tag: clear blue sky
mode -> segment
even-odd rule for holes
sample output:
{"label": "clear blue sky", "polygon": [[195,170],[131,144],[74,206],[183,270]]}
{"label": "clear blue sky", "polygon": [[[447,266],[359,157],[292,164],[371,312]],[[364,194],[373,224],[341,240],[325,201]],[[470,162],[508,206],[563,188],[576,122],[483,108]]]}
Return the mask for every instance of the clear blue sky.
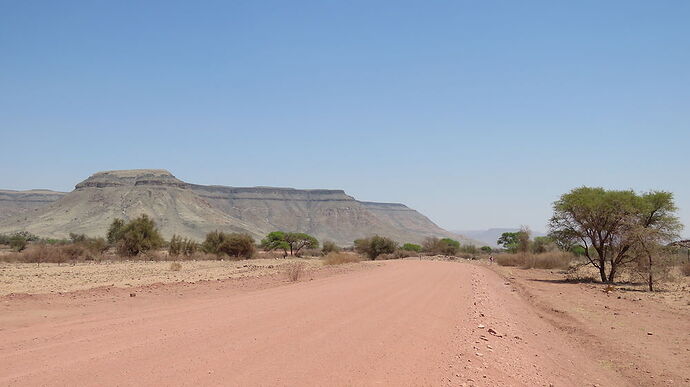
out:
{"label": "clear blue sky", "polygon": [[686,1],[288,1],[5,1],[0,2],[0,187],[12,189],[47,188],[66,191],[96,170],[163,167],[187,182],[241,186],[267,185],[306,188],[341,188],[361,200],[404,202],[448,229],[474,229],[525,224],[543,231],[554,199],[575,186],[588,185],[642,190],[661,189],[675,192],[683,222],[690,225],[690,2]]}

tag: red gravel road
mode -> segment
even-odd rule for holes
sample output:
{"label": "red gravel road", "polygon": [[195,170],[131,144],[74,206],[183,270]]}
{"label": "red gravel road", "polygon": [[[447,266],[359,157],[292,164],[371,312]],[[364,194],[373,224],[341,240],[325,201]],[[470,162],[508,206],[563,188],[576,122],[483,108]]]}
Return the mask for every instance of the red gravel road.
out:
{"label": "red gravel road", "polygon": [[103,301],[79,304],[78,312],[45,319],[40,310],[22,312],[15,322],[6,313],[0,323],[0,385],[393,385],[546,385],[627,385],[626,381],[589,356],[534,313],[531,307],[498,274],[478,266],[453,262],[405,260],[387,262],[381,267],[295,283],[277,282],[275,287],[244,291],[211,289],[212,284],[196,284],[209,287],[203,298],[180,298],[172,287],[166,293],[146,294],[117,303]]}

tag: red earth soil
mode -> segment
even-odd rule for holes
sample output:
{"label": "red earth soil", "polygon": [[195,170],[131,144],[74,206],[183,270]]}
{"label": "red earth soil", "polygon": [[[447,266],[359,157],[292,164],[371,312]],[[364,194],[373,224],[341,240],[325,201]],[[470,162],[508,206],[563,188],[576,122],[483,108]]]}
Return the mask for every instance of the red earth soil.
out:
{"label": "red earth soil", "polygon": [[114,289],[71,294],[3,298],[0,320],[0,385],[444,385],[531,386],[634,385],[615,372],[602,366],[576,341],[569,339],[537,314],[534,308],[499,275],[484,267],[453,262],[404,260],[390,261],[378,267],[290,283],[274,278],[273,283],[230,281],[169,285],[136,289],[136,297],[129,297],[130,290]]}

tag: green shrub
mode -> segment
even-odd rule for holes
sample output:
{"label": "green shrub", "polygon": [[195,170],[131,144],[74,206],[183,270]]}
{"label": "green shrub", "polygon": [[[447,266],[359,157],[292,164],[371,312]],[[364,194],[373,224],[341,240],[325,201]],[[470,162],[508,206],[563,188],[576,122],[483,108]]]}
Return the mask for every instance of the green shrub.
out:
{"label": "green shrub", "polygon": [[9,245],[11,249],[17,252],[19,252],[23,251],[26,247],[28,242],[26,238],[18,234],[11,236],[9,240]]}
{"label": "green shrub", "polygon": [[479,249],[482,251],[486,253],[490,253],[494,250],[489,246],[483,246]]}
{"label": "green shrub", "polygon": [[479,251],[476,246],[472,245],[464,245],[459,247],[458,251],[461,253],[472,255],[474,255],[478,254],[478,250]]}
{"label": "green shrub", "polygon": [[433,254],[438,255],[450,255],[452,256],[458,253],[460,246],[459,241],[454,240],[450,238],[445,238],[441,239],[434,237],[429,237],[424,240],[423,245],[423,251]]}
{"label": "green shrub", "polygon": [[106,237],[109,244],[113,245],[122,239],[122,235],[125,227],[125,222],[121,219],[117,218],[113,220],[113,221],[109,227]]}
{"label": "green shrub", "polygon": [[198,249],[198,244],[191,239],[181,237],[177,235],[173,235],[171,239],[168,247],[169,255],[175,257],[181,255],[188,257],[193,255]]}
{"label": "green shrub", "polygon": [[422,246],[417,244],[409,243],[405,243],[401,248],[402,250],[407,251],[417,252],[421,252],[422,248]]}
{"label": "green shrub", "polygon": [[392,254],[397,248],[397,243],[389,238],[376,235],[369,238],[359,239],[354,241],[355,249],[358,253],[364,254],[372,260],[375,260],[380,254]]}
{"label": "green shrub", "polygon": [[240,258],[250,258],[256,253],[256,249],[253,238],[249,234],[231,233],[227,234],[219,231],[215,231],[208,234],[202,245],[203,252],[214,254],[219,257],[226,255],[231,257]]}
{"label": "green shrub", "polygon": [[[163,239],[157,229],[154,221],[146,215],[141,216],[129,222],[121,228],[117,227],[111,235],[109,230],[108,237],[112,236],[117,244],[119,254],[127,256],[135,256],[158,248],[163,245]],[[111,226],[111,231],[118,221],[117,218]]]}

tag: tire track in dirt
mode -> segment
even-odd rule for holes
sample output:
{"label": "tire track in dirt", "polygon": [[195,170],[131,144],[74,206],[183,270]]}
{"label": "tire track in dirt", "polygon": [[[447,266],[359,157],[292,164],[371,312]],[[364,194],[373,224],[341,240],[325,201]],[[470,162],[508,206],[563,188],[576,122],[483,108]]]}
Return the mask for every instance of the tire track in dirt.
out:
{"label": "tire track in dirt", "polygon": [[177,298],[175,292],[151,295],[134,303],[113,303],[113,318],[103,317],[103,305],[86,305],[78,316],[56,322],[45,321],[39,315],[25,327],[6,329],[0,339],[0,385],[72,385],[76,384],[111,385],[401,385],[560,385],[625,384],[559,335],[549,324],[539,319],[503,279],[491,271],[473,265],[449,262],[404,260],[391,261],[376,269],[246,292],[211,289],[202,302]]}

